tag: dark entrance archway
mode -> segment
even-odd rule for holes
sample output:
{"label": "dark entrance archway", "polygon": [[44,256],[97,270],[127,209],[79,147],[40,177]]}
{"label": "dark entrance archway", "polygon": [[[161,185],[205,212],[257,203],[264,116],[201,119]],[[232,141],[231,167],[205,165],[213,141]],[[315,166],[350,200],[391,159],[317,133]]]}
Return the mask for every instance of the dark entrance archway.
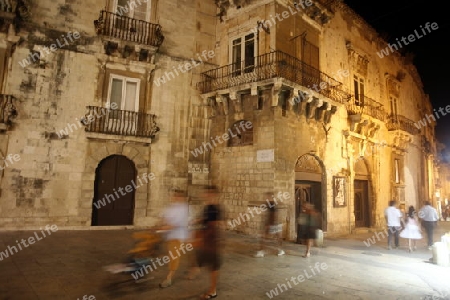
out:
{"label": "dark entrance archway", "polygon": [[355,164],[354,192],[354,209],[355,223],[355,227],[370,227],[371,223],[370,214],[371,209],[369,199],[369,173],[366,165],[363,159],[359,159]]}
{"label": "dark entrance archway", "polygon": [[99,164],[96,170],[93,205],[92,222],[92,226],[133,225],[135,197],[135,188],[133,187],[130,192],[125,191],[126,186],[133,184],[136,178],[136,169],[134,163],[123,155],[112,155],[102,160]]}
{"label": "dark entrance archway", "polygon": [[[306,154],[298,158],[295,168],[295,218],[297,220],[302,210],[302,204],[306,202],[313,204],[315,208],[320,212],[322,217],[319,226],[323,231],[326,231],[326,203],[323,197],[325,193],[323,190],[325,177],[322,164],[315,155]],[[297,239],[297,243],[303,243],[303,227],[296,222]]]}

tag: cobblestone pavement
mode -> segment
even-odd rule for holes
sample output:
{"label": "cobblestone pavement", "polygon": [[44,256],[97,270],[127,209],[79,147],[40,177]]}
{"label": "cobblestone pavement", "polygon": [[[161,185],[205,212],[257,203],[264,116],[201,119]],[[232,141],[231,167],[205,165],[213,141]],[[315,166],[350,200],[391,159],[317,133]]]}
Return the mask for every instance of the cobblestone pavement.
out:
{"label": "cobblestone pavement", "polygon": [[[217,299],[381,299],[450,299],[450,267],[443,267],[431,263],[432,252],[426,248],[424,239],[419,242],[417,251],[408,254],[406,240],[401,240],[401,248],[387,251],[385,238],[375,239],[375,245],[366,246],[367,239],[374,237],[374,233],[362,233],[325,239],[323,247],[314,247],[310,258],[302,258],[306,246],[284,242],[285,256],[277,256],[275,249],[263,258],[252,258],[257,242],[256,238],[227,231],[224,242],[224,261],[220,275]],[[206,270],[195,280],[183,279],[189,263],[185,257],[171,287],[160,290],[158,285],[167,273],[167,266],[158,267],[151,275],[155,278],[136,284],[129,274],[109,274],[102,267],[125,260],[127,251],[133,247],[132,230],[92,230],[80,231],[58,230],[28,246],[8,257],[2,257],[0,264],[0,300],[21,299],[84,299],[116,299],[196,299],[208,288],[209,278]],[[34,231],[0,231],[0,251],[5,251],[8,246],[17,246],[17,242],[35,235]],[[435,234],[436,242],[444,232],[450,232],[450,222],[441,222]],[[127,280],[121,284],[116,283]]]}

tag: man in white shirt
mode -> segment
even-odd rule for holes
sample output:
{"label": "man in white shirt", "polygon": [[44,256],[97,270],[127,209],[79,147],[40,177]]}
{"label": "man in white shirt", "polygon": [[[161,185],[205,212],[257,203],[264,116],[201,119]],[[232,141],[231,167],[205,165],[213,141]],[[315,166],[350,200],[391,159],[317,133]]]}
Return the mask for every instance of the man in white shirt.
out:
{"label": "man in white shirt", "polygon": [[164,224],[159,230],[167,230],[166,236],[167,248],[169,253],[168,257],[171,258],[169,262],[169,272],[165,280],[160,285],[161,288],[165,288],[172,285],[172,279],[179,266],[180,260],[179,249],[181,249],[181,243],[187,240],[189,232],[188,231],[188,205],[186,201],[187,198],[184,191],[180,190],[173,190],[171,195],[172,203],[164,210],[163,217]]}
{"label": "man in white shirt", "polygon": [[385,215],[386,221],[388,228],[388,250],[392,249],[391,244],[392,236],[394,236],[395,242],[395,248],[399,248],[399,235],[401,228],[402,213],[401,212],[396,206],[396,201],[392,199],[389,203],[389,207],[385,209]]}
{"label": "man in white shirt", "polygon": [[438,217],[437,210],[430,205],[432,204],[428,201],[425,201],[425,204],[421,209],[418,214],[419,218],[423,219],[422,220],[422,225],[425,229],[427,233],[428,241],[428,246],[430,250],[433,243],[433,232],[438,220]]}

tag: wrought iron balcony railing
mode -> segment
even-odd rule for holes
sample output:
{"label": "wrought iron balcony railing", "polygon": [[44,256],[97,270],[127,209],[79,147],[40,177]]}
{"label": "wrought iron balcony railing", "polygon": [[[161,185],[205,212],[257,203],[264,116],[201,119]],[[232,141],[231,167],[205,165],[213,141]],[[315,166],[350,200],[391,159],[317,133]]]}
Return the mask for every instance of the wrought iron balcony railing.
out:
{"label": "wrought iron balcony railing", "polygon": [[248,83],[260,81],[272,78],[280,77],[313,90],[331,99],[340,103],[345,103],[350,99],[350,95],[341,88],[342,84],[329,76],[296,58],[280,51],[276,51],[261,55],[248,60],[231,64],[207,71],[201,74],[203,80],[197,85],[202,93],[206,93]]}
{"label": "wrought iron balcony railing", "polygon": [[99,19],[94,21],[94,26],[95,24],[97,34],[98,34],[138,43],[158,47],[162,44],[164,37],[161,30],[161,26],[157,24],[153,24],[145,21],[131,18],[114,13],[102,10],[100,13]]}
{"label": "wrought iron balcony railing", "polygon": [[12,121],[11,120],[17,116],[17,111],[15,105],[14,106],[15,97],[11,95],[1,94],[0,95],[0,129],[7,129],[12,125]]}
{"label": "wrought iron balcony railing", "polygon": [[156,134],[160,130],[156,123],[156,116],[152,114],[148,114],[141,112],[108,109],[103,107],[90,106],[86,107],[88,111],[82,123],[86,126],[84,131],[114,135],[130,136],[141,137],[154,138]]}
{"label": "wrought iron balcony railing", "polygon": [[414,122],[404,116],[400,115],[389,115],[386,125],[389,131],[397,130],[401,130],[409,133],[413,135],[419,134],[420,130],[416,127]]}
{"label": "wrought iron balcony railing", "polygon": [[384,122],[387,115],[385,110],[383,104],[380,103],[370,98],[363,94],[359,94],[357,95],[353,95],[350,100],[346,103],[346,107],[349,115],[365,114]]}

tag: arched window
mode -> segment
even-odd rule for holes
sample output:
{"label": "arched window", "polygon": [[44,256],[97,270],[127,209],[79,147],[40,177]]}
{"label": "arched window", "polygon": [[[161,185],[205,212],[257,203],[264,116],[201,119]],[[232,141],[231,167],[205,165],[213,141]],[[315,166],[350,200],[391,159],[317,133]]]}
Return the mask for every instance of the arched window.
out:
{"label": "arched window", "polygon": [[236,122],[235,122],[228,131],[229,137],[230,135],[229,143],[228,145],[232,147],[233,146],[239,146],[252,145],[253,143],[253,123],[250,121],[245,120],[241,120]]}

